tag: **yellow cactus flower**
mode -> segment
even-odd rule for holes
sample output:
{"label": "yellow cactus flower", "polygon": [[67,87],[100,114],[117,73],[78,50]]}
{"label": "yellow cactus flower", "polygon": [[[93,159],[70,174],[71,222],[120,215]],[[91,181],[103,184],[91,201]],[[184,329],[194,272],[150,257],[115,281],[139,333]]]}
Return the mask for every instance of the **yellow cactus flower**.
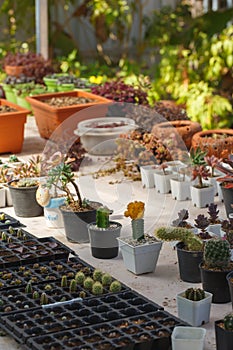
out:
{"label": "yellow cactus flower", "polygon": [[130,217],[133,220],[139,219],[143,218],[144,214],[145,204],[143,202],[139,201],[133,201],[135,202],[131,202],[127,205],[127,209],[124,213],[124,214],[126,217]]}

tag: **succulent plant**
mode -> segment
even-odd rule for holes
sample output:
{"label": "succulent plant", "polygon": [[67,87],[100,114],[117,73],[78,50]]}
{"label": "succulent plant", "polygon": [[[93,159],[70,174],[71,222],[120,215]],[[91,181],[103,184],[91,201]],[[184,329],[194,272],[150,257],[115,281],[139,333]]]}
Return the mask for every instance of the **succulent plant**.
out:
{"label": "succulent plant", "polygon": [[39,295],[38,291],[34,291],[32,297],[34,299],[39,299],[40,296]]}
{"label": "succulent plant", "polygon": [[105,228],[109,227],[109,215],[112,214],[113,211],[109,209],[105,206],[100,206],[96,211],[96,221],[97,227],[101,228]]}
{"label": "succulent plant", "polygon": [[193,301],[197,301],[201,300],[205,298],[205,291],[203,289],[199,288],[190,288],[186,289],[184,294],[185,298],[186,298]]}
{"label": "succulent plant", "polygon": [[215,224],[220,222],[219,217],[219,210],[217,208],[217,204],[212,203],[210,204],[209,204],[207,212],[209,215],[209,223],[211,224]]}
{"label": "succulent plant", "polygon": [[214,155],[210,155],[212,156],[205,156],[204,159],[206,163],[211,169],[211,177],[214,177],[215,175],[214,173],[215,169],[220,162],[221,164],[222,159],[219,158]]}
{"label": "succulent plant", "polygon": [[26,294],[31,293],[33,292],[32,285],[31,281],[29,281],[26,286],[25,289],[25,293],[28,293]]}
{"label": "succulent plant", "polygon": [[190,251],[202,251],[203,249],[203,241],[196,235],[190,230],[182,227],[174,227],[176,228],[170,227],[161,227],[157,229],[156,229],[154,233],[155,236],[159,239],[165,241],[177,241],[177,240],[184,243],[186,249]]}
{"label": "succulent plant", "polygon": [[211,236],[206,230],[209,225],[209,219],[203,214],[199,214],[195,220],[194,219],[195,223],[194,226],[200,230],[200,233],[199,231],[198,236],[202,239],[210,239],[211,237]]}
{"label": "succulent plant", "polygon": [[231,248],[233,247],[233,219],[229,219],[227,220],[223,220],[221,223],[221,227],[222,229],[225,233],[225,237],[229,243]]}
{"label": "succulent plant", "polygon": [[233,331],[233,313],[231,313],[227,314],[224,318],[223,323],[224,321],[224,326],[225,330],[232,331]]}
{"label": "succulent plant", "polygon": [[207,240],[204,246],[204,253],[203,258],[204,260],[204,264],[207,269],[210,268],[217,268],[221,269],[221,270],[229,267],[231,255],[230,246],[229,242],[227,240],[217,239],[209,239],[211,240]]}
{"label": "succulent plant", "polygon": [[178,218],[173,221],[172,222],[172,226],[176,227],[180,227],[191,228],[191,224],[187,221],[189,217],[189,211],[187,209],[183,209],[178,212]]}
{"label": "succulent plant", "polygon": [[79,296],[80,298],[84,299],[86,296],[86,292],[84,291],[80,291]]}
{"label": "succulent plant", "polygon": [[120,282],[118,281],[114,281],[110,284],[109,291],[114,293],[119,292],[121,291],[122,287]]}
{"label": "succulent plant", "polygon": [[67,277],[66,275],[63,275],[61,281],[61,287],[63,288],[67,287],[68,284]]}
{"label": "succulent plant", "polygon": [[48,304],[48,297],[46,293],[44,291],[41,295],[40,300],[40,305],[44,305]]}
{"label": "succulent plant", "polygon": [[70,282],[69,289],[70,293],[73,293],[77,291],[77,281],[74,279],[73,278]]}
{"label": "succulent plant", "polygon": [[94,283],[92,287],[92,293],[95,295],[99,295],[103,294],[103,285],[98,281],[94,282]]}
{"label": "succulent plant", "polygon": [[94,281],[98,281],[101,282],[102,280],[103,272],[99,269],[95,269],[93,273],[93,279]]}
{"label": "succulent plant", "polygon": [[76,279],[77,284],[82,285],[85,279],[85,275],[82,271],[78,271],[80,272],[77,272],[75,276],[75,281]]}
{"label": "succulent plant", "polygon": [[91,277],[87,277],[84,281],[83,284],[84,288],[88,290],[91,290],[94,283],[94,281]]}
{"label": "succulent plant", "polygon": [[112,280],[112,278],[110,274],[106,273],[105,272],[102,276],[102,284],[103,286],[107,286],[111,284]]}
{"label": "succulent plant", "polygon": [[7,236],[6,232],[2,231],[4,232],[1,232],[1,238],[3,242],[6,242],[7,240]]}
{"label": "succulent plant", "polygon": [[17,238],[22,238],[24,235],[23,231],[20,227],[17,231]]}

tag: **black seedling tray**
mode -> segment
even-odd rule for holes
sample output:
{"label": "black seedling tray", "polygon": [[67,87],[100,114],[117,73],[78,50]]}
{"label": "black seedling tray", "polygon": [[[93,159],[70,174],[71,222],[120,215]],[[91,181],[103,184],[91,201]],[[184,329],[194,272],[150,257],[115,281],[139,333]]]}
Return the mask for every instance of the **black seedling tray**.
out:
{"label": "black seedling tray", "polygon": [[0,270],[0,291],[7,289],[16,289],[26,285],[31,279],[33,285],[39,283],[60,280],[63,275],[67,275],[68,279],[74,278],[76,273],[80,271],[85,272],[86,276],[91,275],[94,270],[90,265],[86,263],[82,260],[77,257],[75,257],[68,259],[40,262],[12,267],[8,267]]}
{"label": "black seedling tray", "polygon": [[[58,350],[75,349],[89,349],[93,350],[100,349],[122,349],[159,350],[167,350],[171,349],[171,336],[173,328],[179,325],[186,326],[188,325],[170,314],[162,310],[157,310],[152,313],[125,318],[126,319],[107,322],[95,325],[84,325],[83,327],[61,331],[58,333],[53,333],[31,337],[26,340],[26,348],[34,350],[50,350],[54,349]],[[50,325],[50,317],[46,321],[48,326]],[[107,347],[102,347],[99,345],[105,345]],[[164,325],[166,322],[167,326]]]}
{"label": "black seedling tray", "polygon": [[4,215],[5,216],[4,220],[0,220],[0,230],[9,228],[10,226],[15,227],[20,227],[24,226],[20,221],[9,215],[3,212],[0,212],[0,216]]}
{"label": "black seedling tray", "polygon": [[52,237],[48,237],[44,238],[32,238],[31,240],[16,242],[8,243],[4,245],[0,245],[0,269],[10,266],[17,266],[32,263],[50,260],[59,259],[68,259],[69,253],[75,254],[73,250],[66,246],[62,243]]}
{"label": "black seedling tray", "polygon": [[[44,307],[36,308],[32,310],[28,310],[32,305],[28,302],[26,311],[11,312],[7,314],[2,314],[0,321],[2,327],[18,341],[24,343],[29,337],[33,337],[42,334],[47,334],[75,328],[79,328],[85,325],[97,324],[122,319],[144,315],[148,313],[155,313],[163,308],[152,302],[147,302],[144,298],[140,298],[137,293],[135,295],[133,291],[125,291],[107,296],[103,296],[96,298],[89,298],[78,301],[68,303],[53,305],[45,305]],[[17,306],[17,302],[12,292],[12,308]],[[4,292],[1,297],[4,299]]]}
{"label": "black seedling tray", "polygon": [[5,229],[0,231],[0,246],[3,247],[8,244],[11,243],[17,243],[24,242],[30,240],[38,240],[38,238],[25,230],[21,228],[17,228],[11,227],[12,228]]}

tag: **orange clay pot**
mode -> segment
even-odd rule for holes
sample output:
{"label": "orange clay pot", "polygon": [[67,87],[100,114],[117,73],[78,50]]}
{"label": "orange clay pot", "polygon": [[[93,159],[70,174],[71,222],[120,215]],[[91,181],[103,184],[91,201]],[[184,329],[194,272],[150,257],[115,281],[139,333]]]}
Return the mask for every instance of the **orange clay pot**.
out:
{"label": "orange clay pot", "polygon": [[[103,97],[84,91],[71,91],[67,92],[59,92],[44,94],[40,94],[33,96],[29,96],[25,98],[31,105],[36,121],[39,132],[41,137],[48,139],[56,129],[57,127],[61,125],[58,132],[60,133],[65,132],[68,134],[73,135],[73,131],[77,128],[77,124],[82,120],[93,118],[106,116],[107,110],[109,105],[111,101]],[[93,102],[86,103],[69,106],[61,106],[63,107],[51,106],[44,101],[53,97],[57,98],[60,97],[70,97],[84,97],[88,98],[93,99]],[[76,113],[93,106],[97,106],[96,110],[90,109],[85,113]],[[69,119],[66,123],[62,123],[68,119]]]}
{"label": "orange clay pot", "polygon": [[17,110],[12,112],[0,113],[0,153],[21,153],[24,137],[24,123],[25,125],[27,115],[30,111],[15,104],[3,99],[0,99],[0,105],[6,105]]}
{"label": "orange clay pot", "polygon": [[14,66],[6,65],[4,68],[5,71],[7,75],[14,76],[18,77],[21,73],[22,74],[25,67],[26,66]]}
{"label": "orange clay pot", "polygon": [[207,130],[199,132],[194,135],[192,139],[192,147],[195,148],[199,147],[201,150],[206,151],[208,156],[214,155],[219,158],[223,158],[228,157],[228,155],[232,153],[233,147],[233,129],[214,129],[212,130]]}

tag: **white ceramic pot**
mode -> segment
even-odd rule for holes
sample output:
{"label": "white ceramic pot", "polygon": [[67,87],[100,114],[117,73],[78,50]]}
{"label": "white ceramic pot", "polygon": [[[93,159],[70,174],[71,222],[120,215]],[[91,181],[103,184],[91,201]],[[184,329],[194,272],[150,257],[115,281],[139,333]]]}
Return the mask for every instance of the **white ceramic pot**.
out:
{"label": "white ceramic pot", "polygon": [[128,133],[130,131],[136,128],[135,122],[133,119],[121,117],[106,117],[104,118],[96,118],[85,120],[78,123],[77,129],[73,131],[76,135],[80,136],[81,142],[83,146],[87,151],[89,153],[95,155],[113,155],[117,148],[116,139],[122,134]]}
{"label": "white ceramic pot", "polygon": [[162,245],[162,242],[160,241],[153,243],[148,244],[148,243],[140,245],[135,246],[129,245],[131,244],[126,243],[124,239],[118,238],[119,246],[123,257],[124,263],[127,269],[137,275],[156,271],[155,270],[156,266]]}
{"label": "white ceramic pot", "polygon": [[180,201],[189,200],[191,199],[191,193],[190,191],[191,181],[181,181],[177,179],[170,179],[171,190],[172,198]]}
{"label": "white ceramic pot", "polygon": [[173,330],[171,338],[172,338],[172,350],[203,350],[204,348],[204,341],[206,333],[206,329],[202,328],[194,327],[188,327],[178,326],[173,329]]}
{"label": "white ceramic pot", "polygon": [[204,324],[209,322],[211,305],[212,299],[212,294],[208,292],[205,292],[205,298],[201,300],[197,301],[193,301],[188,299],[184,297],[184,292],[182,292],[178,294],[177,293],[176,302],[177,300],[178,317],[184,321],[195,327],[198,327]]}
{"label": "white ceramic pot", "polygon": [[209,204],[214,203],[214,187],[212,186],[210,186],[202,188],[198,188],[194,186],[191,186],[191,197],[193,205],[199,208],[204,208],[208,206]]}

